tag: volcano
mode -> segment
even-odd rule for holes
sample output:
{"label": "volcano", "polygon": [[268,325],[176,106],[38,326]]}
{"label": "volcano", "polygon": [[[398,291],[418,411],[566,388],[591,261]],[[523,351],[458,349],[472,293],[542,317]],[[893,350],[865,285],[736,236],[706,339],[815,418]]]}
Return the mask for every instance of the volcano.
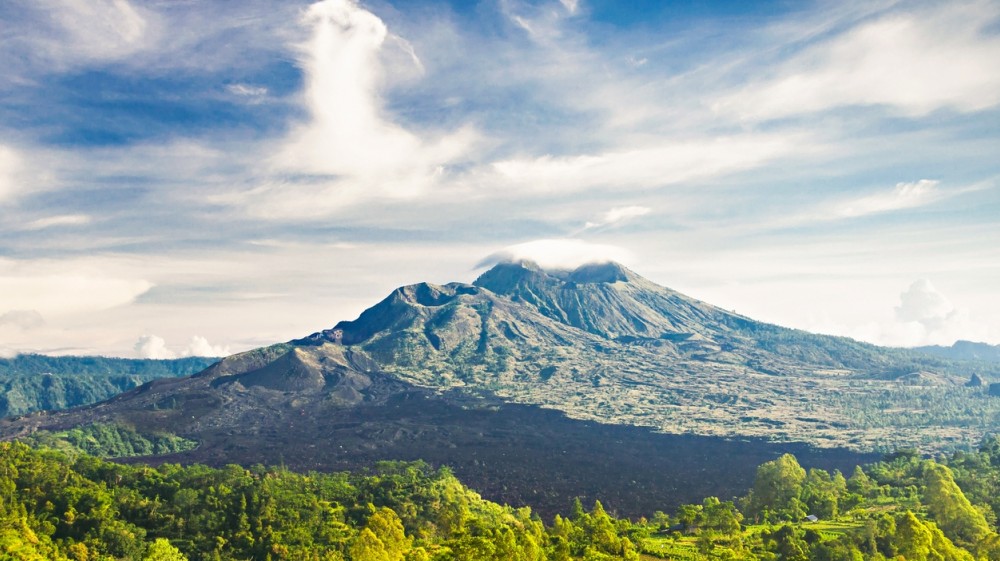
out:
{"label": "volcano", "polygon": [[[564,511],[572,497],[599,498],[623,515],[646,515],[710,495],[741,494],[751,482],[753,466],[792,450],[803,464],[849,470],[879,443],[907,444],[908,434],[862,426],[845,404],[851,395],[883,389],[908,372],[932,372],[939,383],[961,385],[969,376],[959,365],[914,352],[878,347],[843,338],[818,335],[759,322],[660,286],[615,263],[588,264],[573,270],[551,270],[523,261],[497,264],[472,283],[418,284],[400,287],[356,318],[300,339],[230,356],[192,377],[157,380],[94,406],[0,420],[2,438],[95,423],[120,423],[148,433],[170,432],[199,442],[197,449],[144,462],[279,463],[298,469],[358,469],[380,460],[421,460],[452,466],[458,476],[489,498],[515,504],[528,504],[545,513]],[[934,436],[933,426],[916,437]]]}

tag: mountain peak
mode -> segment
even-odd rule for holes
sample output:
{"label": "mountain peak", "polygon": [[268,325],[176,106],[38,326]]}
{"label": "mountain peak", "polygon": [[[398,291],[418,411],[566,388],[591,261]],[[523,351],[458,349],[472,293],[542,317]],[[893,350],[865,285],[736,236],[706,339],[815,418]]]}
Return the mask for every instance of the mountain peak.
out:
{"label": "mountain peak", "polygon": [[481,275],[473,284],[490,290],[499,294],[509,295],[526,286],[571,287],[576,284],[588,284],[628,282],[641,278],[622,265],[613,261],[587,263],[572,270],[544,269],[531,260],[501,261]]}
{"label": "mountain peak", "polygon": [[541,283],[550,283],[556,279],[550,275],[535,263],[527,260],[507,261],[498,263],[475,280],[473,284],[487,289],[498,294],[509,294],[526,285],[533,285]]}
{"label": "mountain peak", "polygon": [[566,280],[577,283],[604,283],[629,282],[635,279],[636,275],[620,264],[612,261],[601,263],[592,263],[583,265],[568,274]]}

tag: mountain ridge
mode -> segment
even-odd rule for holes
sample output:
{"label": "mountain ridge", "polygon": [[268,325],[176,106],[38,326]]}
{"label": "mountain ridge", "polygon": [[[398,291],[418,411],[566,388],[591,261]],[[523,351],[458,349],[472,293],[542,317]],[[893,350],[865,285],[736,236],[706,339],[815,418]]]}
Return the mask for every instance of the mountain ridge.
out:
{"label": "mountain ridge", "polygon": [[28,353],[0,359],[0,417],[25,414],[41,410],[53,410],[84,405],[107,399],[156,378],[192,375],[219,359],[204,357],[189,357],[177,359],[133,359],[92,356],[52,356]]}
{"label": "mountain ridge", "polygon": [[926,353],[946,358],[964,360],[978,360],[992,362],[1000,362],[1000,345],[993,345],[986,343],[963,340],[959,340],[949,346],[935,345],[915,347],[914,349]]}

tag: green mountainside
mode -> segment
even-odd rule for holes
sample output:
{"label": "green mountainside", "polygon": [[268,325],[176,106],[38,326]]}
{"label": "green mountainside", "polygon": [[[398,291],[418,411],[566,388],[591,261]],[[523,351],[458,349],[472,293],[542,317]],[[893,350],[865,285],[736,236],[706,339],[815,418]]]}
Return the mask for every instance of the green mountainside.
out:
{"label": "green mountainside", "polygon": [[1000,424],[1000,404],[979,388],[963,387],[973,374],[991,380],[1000,369],[988,363],[952,361],[909,350],[879,347],[845,338],[818,335],[758,322],[660,287],[617,264],[588,265],[572,271],[545,271],[530,263],[500,263],[470,285],[456,283],[440,286],[424,283],[400,288],[356,319],[296,342],[302,344],[338,343],[363,351],[386,373],[420,386],[487,390],[506,399],[558,409],[575,418],[650,427],[667,432],[762,437],[860,449],[888,449],[904,445],[930,449],[953,445],[971,446]]}
{"label": "green mountainside", "polygon": [[63,409],[98,402],[157,378],[187,376],[204,369],[218,359],[201,357],[191,357],[173,360],[131,359],[100,357],[56,357],[33,354],[22,354],[12,358],[0,358],[0,417],[29,413],[34,411]]}

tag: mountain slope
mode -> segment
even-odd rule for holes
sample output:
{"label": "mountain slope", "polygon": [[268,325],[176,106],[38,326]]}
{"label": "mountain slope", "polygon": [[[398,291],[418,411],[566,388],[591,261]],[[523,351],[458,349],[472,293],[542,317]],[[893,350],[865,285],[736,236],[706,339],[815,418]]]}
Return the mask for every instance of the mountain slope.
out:
{"label": "mountain slope", "polygon": [[981,365],[962,364],[901,349],[882,348],[844,338],[818,335],[758,322],[660,287],[617,264],[588,265],[573,271],[544,271],[532,263],[500,263],[470,285],[457,283],[440,286],[424,283],[400,288],[356,319],[296,342],[302,344],[332,342],[362,349],[387,373],[419,386],[487,390],[509,400],[560,409],[575,418],[652,427],[666,432],[755,436],[865,449],[898,445],[934,447],[957,441],[973,444],[996,423],[996,406],[983,395],[961,394],[956,398],[974,400],[978,409],[969,426],[956,429],[955,418],[936,426],[932,415],[920,431],[901,432],[892,419],[867,414],[873,394],[908,387],[892,397],[905,407],[926,409],[924,392],[951,398],[974,372],[990,377]]}

